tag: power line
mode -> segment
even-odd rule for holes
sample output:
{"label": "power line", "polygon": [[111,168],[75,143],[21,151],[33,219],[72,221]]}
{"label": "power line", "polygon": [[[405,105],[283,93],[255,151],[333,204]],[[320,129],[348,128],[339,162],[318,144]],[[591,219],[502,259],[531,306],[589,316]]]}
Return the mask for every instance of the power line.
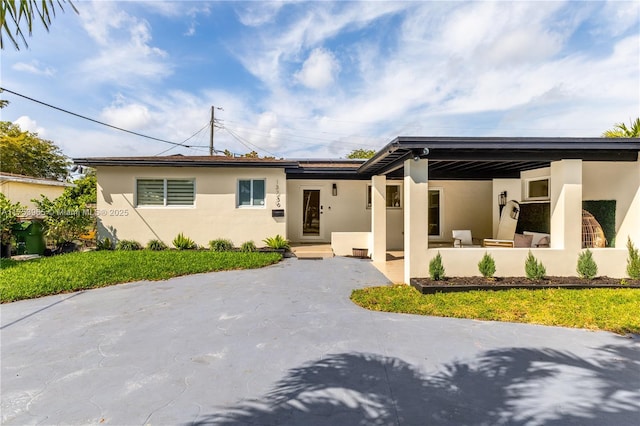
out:
{"label": "power line", "polygon": [[[274,157],[277,157],[277,155],[270,152],[265,149],[258,146],[250,142],[236,134],[232,131],[225,127],[222,127],[222,129],[226,130],[231,136],[243,145],[249,149],[254,150],[252,149],[257,149],[267,153],[268,154]],[[253,148],[249,147],[250,144]]]}
{"label": "power line", "polygon": [[[314,143],[312,140],[329,143],[338,142],[343,145],[348,145],[358,147],[367,147],[371,145],[371,143],[366,143],[350,142],[332,138],[324,138],[309,136],[305,136],[294,132],[295,130],[304,131],[299,129],[283,127],[278,129],[282,132],[282,135],[301,139],[300,142],[307,143]],[[225,120],[225,122],[239,124],[241,126],[234,128],[238,131],[242,131],[263,136],[269,136],[269,132],[263,130],[247,127],[238,122]],[[376,139],[380,139],[382,143],[387,140],[386,138],[374,137],[376,138],[359,135],[352,135],[333,133],[335,135],[354,138],[356,137]],[[330,135],[330,132],[316,132]],[[306,141],[302,139],[308,139],[311,141]]]}
{"label": "power line", "polygon": [[[205,124],[205,125],[192,135],[179,144],[177,145],[189,148],[193,148],[196,146],[190,146],[184,145],[187,141],[191,139],[200,133],[205,129],[209,127],[209,123]],[[155,155],[157,156],[161,155],[173,149],[174,149],[178,147],[174,145],[163,151]]]}
{"label": "power line", "polygon": [[[383,139],[378,137],[375,137],[342,133],[321,131],[301,129],[293,127],[282,127],[278,129],[283,132],[287,132],[291,135],[300,139],[311,139],[323,142],[335,142],[339,141],[341,144],[357,146],[365,146],[368,144],[337,140],[336,137],[350,138],[360,137],[361,138],[368,138]],[[268,135],[269,131],[262,130],[247,126],[240,122],[231,120],[224,120],[224,122],[238,124],[238,128],[251,133]],[[307,132],[327,135],[330,137],[326,138],[302,135],[295,132]],[[333,134],[335,137],[331,137]]]}
{"label": "power line", "polygon": [[13,91],[2,87],[0,87],[0,91],[4,91],[42,105],[92,122],[108,127],[124,132],[152,140],[177,146],[183,146],[188,148],[192,148],[195,146],[186,145],[150,136],[122,128],[94,119],[52,105]]}

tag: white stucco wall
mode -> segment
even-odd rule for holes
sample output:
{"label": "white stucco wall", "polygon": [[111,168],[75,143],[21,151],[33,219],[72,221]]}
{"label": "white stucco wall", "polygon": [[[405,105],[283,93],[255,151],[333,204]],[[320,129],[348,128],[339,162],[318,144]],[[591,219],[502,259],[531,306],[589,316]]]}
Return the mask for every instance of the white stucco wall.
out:
{"label": "white stucco wall", "polygon": [[624,249],[628,235],[640,243],[640,187],[640,162],[629,163],[583,162],[583,200],[616,200],[616,208],[615,226],[616,230],[616,247]]}
{"label": "white stucco wall", "polygon": [[[361,181],[303,180],[287,180],[288,208],[287,225],[290,240],[297,242],[313,241],[330,242],[331,232],[371,232],[371,209],[366,206],[367,186],[372,183],[368,180]],[[452,229],[471,229],[475,238],[490,238],[492,234],[492,212],[493,202],[491,181],[431,181],[429,189],[442,189],[442,237],[430,237],[431,242],[452,242]],[[321,233],[320,237],[303,237],[302,232],[302,194],[304,189],[321,189],[321,203],[323,207]],[[403,208],[386,208],[387,237],[387,250],[402,250],[404,246],[404,198]],[[404,193],[402,181],[387,179],[386,185],[400,185],[400,194]],[[337,184],[338,196],[331,195],[332,183]]]}
{"label": "white stucco wall", "polygon": [[14,204],[18,202],[26,209],[26,216],[33,216],[37,212],[35,204],[30,200],[39,198],[43,195],[52,200],[62,195],[66,187],[62,185],[51,185],[10,181],[2,181],[0,184],[0,192],[3,194]]}
{"label": "white stucco wall", "polygon": [[[582,250],[568,250],[545,248],[441,248],[437,249],[429,249],[426,264],[440,252],[447,276],[479,276],[478,264],[485,253],[491,254],[496,264],[496,276],[509,277],[507,276],[526,277],[524,266],[529,250],[546,267],[547,275],[562,276],[577,276],[576,268],[579,254]],[[598,275],[620,278],[626,277],[626,259],[627,253],[626,249],[602,248],[600,249],[591,249],[595,261],[598,267]]]}
{"label": "white stucco wall", "polygon": [[[368,180],[287,180],[288,206],[287,226],[290,240],[296,242],[330,242],[332,232],[369,232],[371,227],[371,213],[366,204]],[[322,209],[320,235],[311,237],[302,235],[303,214],[303,193],[304,189],[320,189],[320,202]],[[337,185],[337,196],[332,195],[332,183]],[[389,231],[395,227],[391,222]]]}
{"label": "white stucco wall", "polygon": [[452,242],[452,229],[470,229],[474,238],[492,238],[493,234],[492,227],[493,208],[497,206],[497,196],[493,198],[493,185],[491,181],[429,181],[429,190],[443,188],[441,204],[443,209],[443,229],[442,238],[430,238],[431,242],[443,241]]}
{"label": "white stucco wall", "polygon": [[522,198],[522,183],[521,179],[493,179],[493,191],[492,198],[493,196],[492,209],[492,224],[493,234],[492,238],[496,238],[500,219],[499,198],[499,194],[506,190],[507,196],[506,201],[514,200],[520,202]]}
{"label": "white stucco wall", "polygon": [[[98,200],[97,207],[99,215],[98,233],[100,238],[109,237],[116,240],[133,239],[144,245],[151,239],[160,239],[170,246],[176,235],[182,232],[200,245],[206,246],[210,240],[221,238],[231,239],[236,247],[248,240],[253,240],[257,246],[264,246],[263,239],[278,234],[287,237],[286,222],[287,188],[284,170],[276,168],[205,168],[183,167],[103,167],[97,167],[98,185]],[[196,191],[195,205],[186,207],[135,207],[135,196],[136,178],[194,178]],[[238,208],[236,198],[238,179],[262,179],[266,179],[266,198],[264,207]],[[285,217],[272,218],[272,209],[285,209]],[[281,207],[276,207],[278,197]],[[276,184],[279,189],[279,197],[276,191]]]}

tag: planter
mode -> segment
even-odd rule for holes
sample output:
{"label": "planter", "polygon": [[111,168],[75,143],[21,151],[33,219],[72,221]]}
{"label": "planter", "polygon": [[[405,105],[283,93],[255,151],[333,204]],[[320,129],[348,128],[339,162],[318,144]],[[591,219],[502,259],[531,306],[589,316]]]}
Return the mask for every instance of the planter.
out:
{"label": "planter", "polygon": [[352,255],[353,257],[362,258],[368,258],[368,249],[364,248],[352,248]]}
{"label": "planter", "polygon": [[531,290],[542,289],[576,289],[599,288],[629,288],[640,289],[640,280],[599,277],[589,280],[582,279],[575,277],[546,277],[540,280],[532,280],[522,277],[498,277],[491,279],[487,279],[480,277],[450,277],[443,280],[437,281],[427,278],[411,278],[410,284],[420,292],[426,294],[482,290],[492,290],[527,289]]}

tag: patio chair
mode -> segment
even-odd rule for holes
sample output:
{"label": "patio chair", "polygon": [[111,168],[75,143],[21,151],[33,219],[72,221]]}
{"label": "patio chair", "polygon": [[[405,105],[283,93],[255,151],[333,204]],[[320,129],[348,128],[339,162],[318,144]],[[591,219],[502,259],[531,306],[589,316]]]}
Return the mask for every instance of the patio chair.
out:
{"label": "patio chair", "polygon": [[510,200],[503,209],[498,226],[497,234],[495,239],[483,239],[483,246],[488,247],[514,247],[515,233],[520,212],[520,204],[514,200]]}
{"label": "patio chair", "polygon": [[471,230],[452,230],[452,234],[454,242],[454,247],[462,247],[466,248],[473,247],[481,247],[479,240],[472,237]]}

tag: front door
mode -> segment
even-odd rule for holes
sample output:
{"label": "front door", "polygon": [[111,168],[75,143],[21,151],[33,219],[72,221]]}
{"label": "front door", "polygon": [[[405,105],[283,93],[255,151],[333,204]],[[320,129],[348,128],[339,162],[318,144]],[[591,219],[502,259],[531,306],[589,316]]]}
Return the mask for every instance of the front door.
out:
{"label": "front door", "polygon": [[321,226],[322,206],[320,202],[320,189],[303,189],[302,206],[302,237],[321,237]]}

